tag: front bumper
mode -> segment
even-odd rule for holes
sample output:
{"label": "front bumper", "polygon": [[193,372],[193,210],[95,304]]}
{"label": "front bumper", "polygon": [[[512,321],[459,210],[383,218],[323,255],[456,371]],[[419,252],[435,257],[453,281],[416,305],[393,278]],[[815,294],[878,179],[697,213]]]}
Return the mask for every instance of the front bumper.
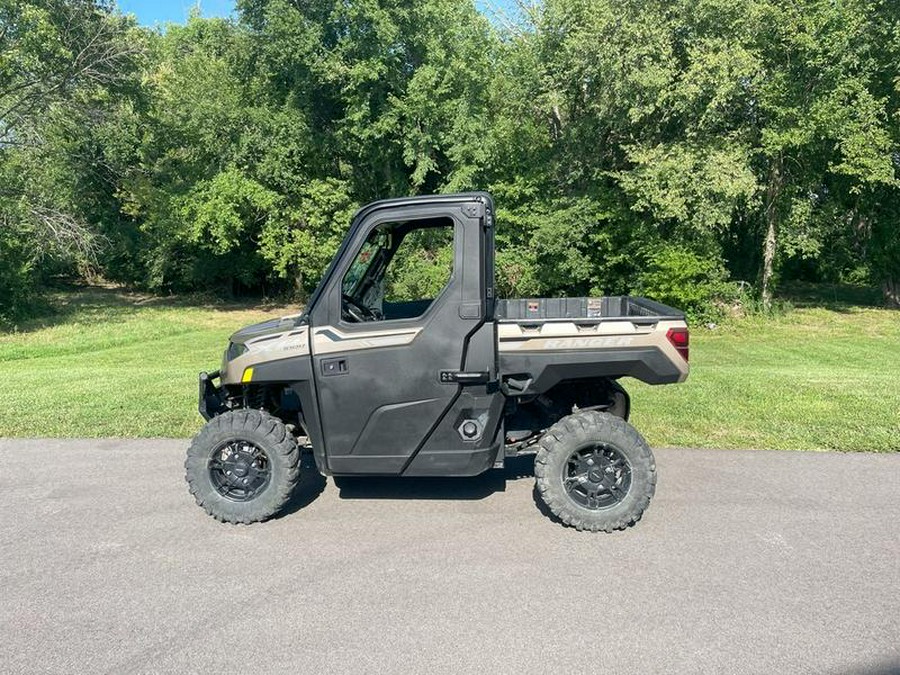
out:
{"label": "front bumper", "polygon": [[224,411],[226,408],[220,389],[213,384],[213,380],[219,379],[220,371],[216,370],[211,373],[203,372],[199,373],[199,397],[198,410],[202,417],[207,421]]}

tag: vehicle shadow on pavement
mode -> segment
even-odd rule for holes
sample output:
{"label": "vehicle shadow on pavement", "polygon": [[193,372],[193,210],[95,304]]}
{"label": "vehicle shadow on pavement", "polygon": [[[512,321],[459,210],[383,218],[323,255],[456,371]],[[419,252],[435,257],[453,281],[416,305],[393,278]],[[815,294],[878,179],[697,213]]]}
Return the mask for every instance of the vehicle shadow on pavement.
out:
{"label": "vehicle shadow on pavement", "polygon": [[297,512],[312,503],[324,490],[326,486],[326,479],[317,470],[313,456],[309,453],[302,453],[300,461],[300,479],[290,499],[283,509],[273,519],[278,519]]}
{"label": "vehicle shadow on pavement", "polygon": [[534,461],[532,456],[507,458],[505,468],[501,470],[490,470],[480,476],[449,478],[425,477],[344,477],[332,478],[339,490],[339,498],[344,499],[399,499],[438,500],[476,500],[483,499],[497,492],[504,492],[507,481],[532,478]]}
{"label": "vehicle shadow on pavement", "polygon": [[[900,675],[900,659],[894,658],[889,658],[882,662],[869,668],[850,671],[842,671],[848,675]],[[834,671],[836,675],[840,671]]]}

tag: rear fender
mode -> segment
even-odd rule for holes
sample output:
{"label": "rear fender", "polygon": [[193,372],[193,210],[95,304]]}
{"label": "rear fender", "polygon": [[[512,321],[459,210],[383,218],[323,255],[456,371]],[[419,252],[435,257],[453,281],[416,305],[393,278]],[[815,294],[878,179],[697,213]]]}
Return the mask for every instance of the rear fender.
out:
{"label": "rear fender", "polygon": [[607,412],[628,421],[630,414],[630,397],[626,390],[616,381],[610,380],[607,384],[611,392],[611,396],[614,402]]}

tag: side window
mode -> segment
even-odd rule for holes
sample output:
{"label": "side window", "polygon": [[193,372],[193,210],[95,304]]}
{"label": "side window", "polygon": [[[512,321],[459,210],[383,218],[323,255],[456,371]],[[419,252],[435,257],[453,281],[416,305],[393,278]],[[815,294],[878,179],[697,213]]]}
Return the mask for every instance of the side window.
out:
{"label": "side window", "polygon": [[433,219],[380,224],[372,231],[344,276],[342,283],[342,320],[353,323],[415,318],[424,314],[450,281],[453,271],[454,249],[454,224],[451,218]]}
{"label": "side window", "polygon": [[396,251],[386,272],[385,279],[385,301],[393,303],[416,302],[435,299],[447,284],[451,276],[453,264],[453,227],[436,227],[416,229],[410,232],[405,236]]}

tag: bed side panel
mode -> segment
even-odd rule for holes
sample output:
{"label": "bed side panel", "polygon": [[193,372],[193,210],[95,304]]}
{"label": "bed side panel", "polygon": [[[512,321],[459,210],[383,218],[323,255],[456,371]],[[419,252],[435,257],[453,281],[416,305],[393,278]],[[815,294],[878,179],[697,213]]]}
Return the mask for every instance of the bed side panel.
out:
{"label": "bed side panel", "polygon": [[685,328],[684,321],[662,321],[649,325],[617,321],[582,325],[571,322],[550,322],[531,326],[514,323],[500,323],[498,327],[499,350],[501,371],[504,375],[525,374],[532,380],[525,394],[543,393],[562,380],[601,377],[615,378],[629,376],[651,384],[663,384],[685,381],[689,371],[688,365],[666,337],[669,328]]}

